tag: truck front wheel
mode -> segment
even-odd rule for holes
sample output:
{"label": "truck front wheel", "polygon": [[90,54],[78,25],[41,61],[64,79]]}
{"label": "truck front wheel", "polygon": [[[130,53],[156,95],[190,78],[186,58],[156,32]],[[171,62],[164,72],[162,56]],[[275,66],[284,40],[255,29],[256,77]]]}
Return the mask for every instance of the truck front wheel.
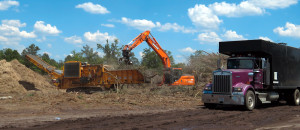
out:
{"label": "truck front wheel", "polygon": [[245,105],[246,109],[251,111],[252,110],[254,109],[256,101],[255,96],[256,95],[252,92],[254,91],[248,90],[245,96]]}
{"label": "truck front wheel", "polygon": [[293,98],[294,104],[295,106],[299,106],[300,98],[300,94],[299,89],[295,89],[294,93],[293,94]]}

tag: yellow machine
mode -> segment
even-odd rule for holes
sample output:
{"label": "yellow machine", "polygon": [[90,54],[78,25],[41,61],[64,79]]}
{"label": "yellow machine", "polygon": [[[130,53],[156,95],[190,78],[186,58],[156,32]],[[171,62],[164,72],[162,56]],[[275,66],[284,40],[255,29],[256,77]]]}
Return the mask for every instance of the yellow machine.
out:
{"label": "yellow machine", "polygon": [[92,65],[85,63],[84,63],[77,61],[69,61],[64,64],[63,70],[57,70],[52,66],[47,63],[38,57],[33,55],[26,55],[26,58],[35,65],[46,72],[50,75],[55,86],[56,86],[60,89],[66,89],[80,87],[91,87],[106,86],[104,87],[109,88],[113,85],[122,84],[135,84],[144,83],[144,76],[137,70],[114,70],[110,71],[106,69],[103,65]]}

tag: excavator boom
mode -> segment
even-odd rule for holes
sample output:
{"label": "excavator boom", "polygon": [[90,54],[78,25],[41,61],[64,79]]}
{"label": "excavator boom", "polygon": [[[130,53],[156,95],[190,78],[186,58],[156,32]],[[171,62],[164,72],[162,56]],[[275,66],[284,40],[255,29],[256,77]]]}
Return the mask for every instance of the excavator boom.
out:
{"label": "excavator boom", "polygon": [[161,59],[165,68],[170,68],[171,66],[170,59],[166,52],[163,50],[156,40],[151,34],[150,31],[147,30],[139,35],[135,38],[127,45],[123,48],[123,59],[124,59],[126,63],[130,63],[129,58],[130,51],[132,50],[143,42],[146,41],[149,46],[156,52]]}
{"label": "excavator boom", "polygon": [[129,59],[131,50],[132,50],[143,42],[146,41],[148,45],[152,48],[161,59],[165,69],[164,73],[163,82],[171,85],[195,85],[195,80],[194,76],[182,76],[182,69],[180,68],[171,68],[171,64],[170,59],[166,52],[164,51],[156,40],[151,34],[150,31],[147,30],[139,35],[130,42],[129,44],[125,45],[122,51],[123,58],[120,58],[119,62],[120,61],[125,61],[125,63],[130,64],[131,64],[131,61]]}

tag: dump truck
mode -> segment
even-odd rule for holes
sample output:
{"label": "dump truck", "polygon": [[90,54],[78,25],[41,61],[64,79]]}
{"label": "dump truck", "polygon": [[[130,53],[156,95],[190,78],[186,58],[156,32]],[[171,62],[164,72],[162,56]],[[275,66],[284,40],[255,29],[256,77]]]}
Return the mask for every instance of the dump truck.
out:
{"label": "dump truck", "polygon": [[122,70],[109,70],[103,65],[92,65],[85,62],[75,61],[69,61],[64,64],[63,70],[58,70],[54,67],[50,65],[37,56],[28,54],[30,55],[26,55],[26,58],[35,65],[46,72],[51,76],[53,84],[60,89],[67,89],[83,87],[102,87],[109,88],[116,85],[123,84],[140,84],[145,82],[144,77],[140,71],[134,69]]}
{"label": "dump truck", "polygon": [[264,103],[278,103],[279,100],[285,100],[290,104],[298,106],[299,102],[300,74],[300,49],[298,48],[291,47],[281,43],[279,44],[263,40],[244,40],[242,41],[227,41],[219,43],[219,52],[229,56],[227,60],[227,69],[216,69],[213,73],[212,83],[206,85],[203,91],[202,102],[203,100],[205,107],[212,108],[219,104],[242,105],[248,110],[253,110],[256,105]]}

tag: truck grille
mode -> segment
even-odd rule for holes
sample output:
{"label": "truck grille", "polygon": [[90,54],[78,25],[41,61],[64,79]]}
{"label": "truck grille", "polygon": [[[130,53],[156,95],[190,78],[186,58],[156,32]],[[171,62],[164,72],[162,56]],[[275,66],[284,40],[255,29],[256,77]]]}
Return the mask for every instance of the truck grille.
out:
{"label": "truck grille", "polygon": [[224,72],[215,72],[213,78],[213,87],[212,89],[213,93],[231,94],[232,90],[232,80],[231,76],[232,77],[230,72],[222,71]]}

